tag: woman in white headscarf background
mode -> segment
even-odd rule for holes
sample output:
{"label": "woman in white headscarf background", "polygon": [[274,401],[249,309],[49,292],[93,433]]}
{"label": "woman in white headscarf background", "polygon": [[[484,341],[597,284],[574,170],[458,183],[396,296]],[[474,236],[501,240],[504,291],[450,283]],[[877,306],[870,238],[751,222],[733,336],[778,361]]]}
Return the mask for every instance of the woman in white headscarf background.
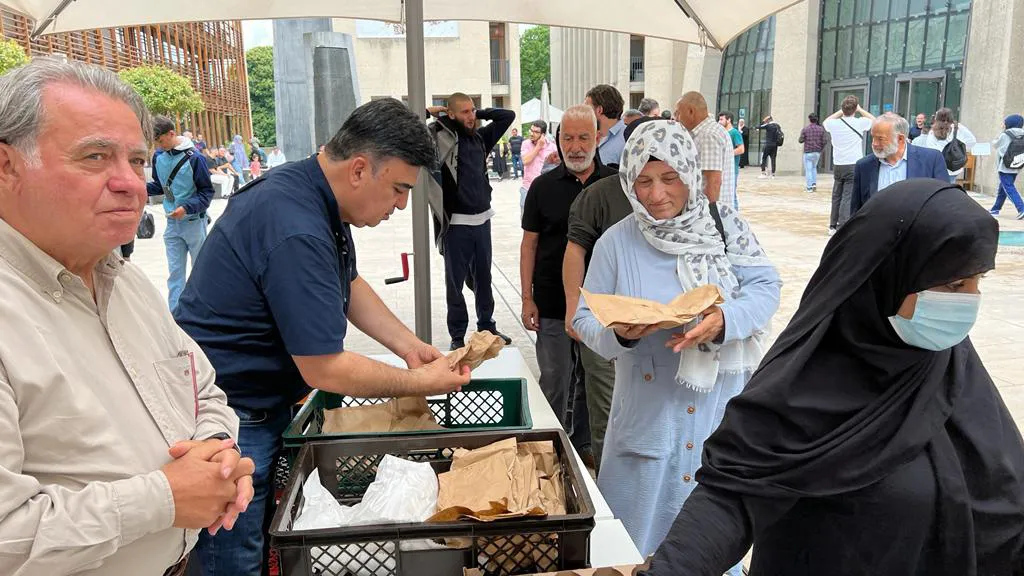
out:
{"label": "woman in white headscarf background", "polygon": [[[582,298],[572,325],[586,345],[605,358],[616,360],[615,388],[598,484],[616,517],[621,519],[642,556],[653,554],[695,485],[694,474],[700,466],[703,443],[720,422],[727,402],[741,391],[762,358],[771,318],[779,306],[781,280],[746,222],[731,207],[719,205],[723,231],[718,230],[703,189],[696,147],[685,127],[671,120],[656,120],[639,125],[626,143],[620,167],[620,179],[635,212],[608,230],[596,243],[584,285],[589,292],[628,296],[667,303],[682,293],[709,283],[718,286],[726,302],[707,310],[684,330],[659,330],[655,327],[603,328]],[[738,566],[730,574],[740,575]]]}

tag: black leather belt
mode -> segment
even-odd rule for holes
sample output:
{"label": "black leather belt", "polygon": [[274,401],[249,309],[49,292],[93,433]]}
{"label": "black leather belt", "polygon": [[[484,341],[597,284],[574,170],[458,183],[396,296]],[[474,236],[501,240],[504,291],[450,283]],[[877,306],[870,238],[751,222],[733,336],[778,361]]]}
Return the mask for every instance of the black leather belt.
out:
{"label": "black leather belt", "polygon": [[188,560],[188,554],[181,561],[167,569],[164,573],[164,576],[184,576],[186,575]]}

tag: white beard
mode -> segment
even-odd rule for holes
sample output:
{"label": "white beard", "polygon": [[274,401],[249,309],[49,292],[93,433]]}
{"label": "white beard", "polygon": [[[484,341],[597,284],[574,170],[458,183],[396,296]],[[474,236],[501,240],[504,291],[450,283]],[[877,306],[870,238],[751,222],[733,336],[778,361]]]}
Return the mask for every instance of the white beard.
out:
{"label": "white beard", "polygon": [[571,160],[568,156],[564,157],[564,161],[567,168],[574,173],[578,173],[585,172],[592,164],[596,155],[596,147],[589,152],[584,160],[578,162]]}

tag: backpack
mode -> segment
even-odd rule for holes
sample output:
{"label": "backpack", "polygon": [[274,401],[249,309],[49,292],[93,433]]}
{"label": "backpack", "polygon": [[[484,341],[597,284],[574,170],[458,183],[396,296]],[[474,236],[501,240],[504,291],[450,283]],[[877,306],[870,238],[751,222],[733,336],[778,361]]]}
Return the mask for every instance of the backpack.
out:
{"label": "backpack", "polygon": [[137,231],[137,237],[140,239],[151,239],[155,234],[155,220],[152,214],[144,211],[143,217],[138,226]]}
{"label": "backpack", "polygon": [[1006,133],[1010,138],[1010,142],[1004,155],[1002,160],[1004,168],[1018,170],[1024,168],[1024,135],[1014,137],[1007,129]]}
{"label": "backpack", "polygon": [[785,136],[783,131],[779,125],[778,129],[777,144],[779,147],[783,146]]}
{"label": "backpack", "polygon": [[967,152],[966,145],[957,139],[958,124],[954,124],[954,128],[952,140],[946,144],[942,151],[943,157],[948,171],[955,172],[963,168],[967,162]]}

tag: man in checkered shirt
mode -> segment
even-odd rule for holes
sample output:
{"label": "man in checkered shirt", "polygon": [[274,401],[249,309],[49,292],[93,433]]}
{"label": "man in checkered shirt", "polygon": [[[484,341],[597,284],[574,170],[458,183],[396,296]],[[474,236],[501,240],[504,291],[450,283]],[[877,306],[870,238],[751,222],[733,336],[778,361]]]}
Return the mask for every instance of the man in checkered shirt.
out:
{"label": "man in checkered shirt", "polygon": [[729,206],[735,206],[735,174],[733,166],[733,147],[731,138],[726,130],[713,118],[709,115],[707,104],[703,96],[697,92],[687,92],[676,104],[676,119],[689,130],[697,146],[699,164],[703,175],[704,191],[710,202],[723,204]]}

